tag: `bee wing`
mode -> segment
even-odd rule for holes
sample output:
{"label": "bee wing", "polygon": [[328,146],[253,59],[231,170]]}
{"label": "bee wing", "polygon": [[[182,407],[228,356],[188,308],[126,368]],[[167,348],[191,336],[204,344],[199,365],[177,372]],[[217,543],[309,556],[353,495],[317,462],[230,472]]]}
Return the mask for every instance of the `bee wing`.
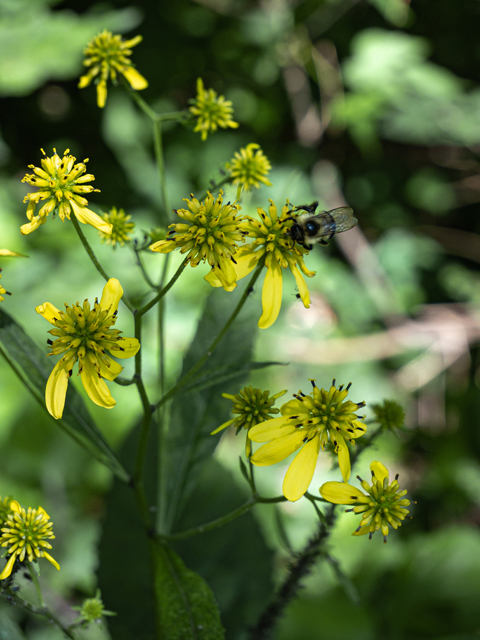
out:
{"label": "bee wing", "polygon": [[353,214],[353,209],[349,207],[340,207],[327,212],[334,220],[336,224],[336,234],[350,229],[357,225],[358,221],[356,217]]}

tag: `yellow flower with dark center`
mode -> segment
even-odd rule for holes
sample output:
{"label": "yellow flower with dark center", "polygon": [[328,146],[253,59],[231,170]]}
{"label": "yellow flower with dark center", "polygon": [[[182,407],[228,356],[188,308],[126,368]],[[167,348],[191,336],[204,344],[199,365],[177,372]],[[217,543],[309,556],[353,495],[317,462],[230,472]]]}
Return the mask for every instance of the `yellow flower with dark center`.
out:
{"label": "yellow flower with dark center", "polygon": [[209,192],[204,202],[198,201],[191,193],[191,199],[184,199],[187,203],[188,209],[181,209],[173,211],[186,222],[170,225],[167,239],[158,241],[150,245],[150,249],[155,252],[166,253],[179,249],[182,254],[187,254],[187,258],[192,267],[196,267],[201,262],[208,262],[219,281],[226,286],[235,286],[236,275],[233,257],[237,250],[237,244],[244,241],[244,235],[240,228],[242,217],[237,216],[241,208],[238,204],[223,203],[223,194],[221,190],[216,200]]}
{"label": "yellow flower with dark center", "polygon": [[97,86],[97,104],[101,109],[105,106],[107,95],[107,82],[109,78],[116,84],[118,74],[123,75],[133,89],[140,90],[148,88],[148,82],[133,66],[129,58],[132,52],[130,49],[142,41],[142,36],[137,36],[132,39],[123,41],[121,35],[112,35],[110,31],[105,30],[90,40],[84,52],[85,57],[84,65],[90,68],[88,72],[80,78],[78,87],[86,88],[94,78]]}
{"label": "yellow flower with dark center", "polygon": [[124,368],[110,357],[106,352],[120,359],[130,358],[138,352],[140,345],[137,339],[120,337],[121,331],[111,328],[116,322],[119,302],[123,294],[123,290],[118,280],[110,279],[105,285],[100,303],[96,299],[92,309],[87,299],[81,306],[78,302],[70,307],[65,303],[65,312],[58,310],[55,306],[48,302],[36,307],[36,311],[55,327],[48,332],[57,338],[55,341],[48,340],[51,350],[50,355],[64,354],[60,361],[56,364],[49,377],[46,387],[46,408],[55,419],[62,418],[69,377],[70,379],[75,362],[79,361],[79,374],[86,391],[90,398],[95,404],[108,409],[114,407],[116,403],[103,379],[113,381]]}
{"label": "yellow flower with dark center", "polygon": [[[87,159],[80,163],[75,164],[76,158],[69,154],[69,148],[64,153],[63,159],[59,157],[55,148],[52,156],[48,158],[43,150],[41,150],[45,157],[41,159],[42,168],[29,165],[35,174],[26,174],[22,181],[39,188],[37,192],[27,194],[23,201],[28,203],[26,214],[30,222],[20,227],[21,233],[25,235],[30,233],[46,222],[49,213],[58,214],[62,221],[70,218],[72,212],[81,223],[90,225],[107,234],[111,233],[112,225],[108,224],[99,216],[87,208],[88,200],[80,194],[88,193],[99,190],[90,185],[84,184],[95,179],[92,174],[85,174]],[[36,206],[41,200],[45,202],[35,216]]]}
{"label": "yellow flower with dark center", "polygon": [[[4,296],[3,294],[7,295],[11,295],[11,293],[5,290],[5,289],[0,283],[0,302],[4,300]],[[2,270],[0,267],[0,278],[2,277],[1,274]]]}
{"label": "yellow flower with dark center", "polygon": [[101,231],[99,232],[102,243],[111,244],[115,248],[117,243],[122,246],[131,239],[129,233],[131,233],[136,225],[132,222],[129,222],[131,215],[126,215],[124,210],[122,209],[117,210],[117,207],[112,207],[109,213],[103,213],[103,220],[112,226],[112,231],[109,235]]}
{"label": "yellow flower with dark center", "polygon": [[213,271],[204,278],[214,287],[224,286],[227,291],[231,291],[236,285],[236,281],[246,276],[256,267],[260,260],[264,259],[267,271],[262,290],[262,304],[263,312],[258,324],[260,328],[265,329],[271,326],[277,318],[281,307],[283,286],[282,269],[289,267],[294,276],[301,300],[307,309],[310,305],[310,300],[308,288],[302,274],[311,277],[316,273],[308,270],[304,264],[303,257],[308,251],[294,242],[287,232],[292,223],[291,211],[288,200],[279,217],[276,206],[271,199],[268,214],[261,208],[257,209],[261,222],[246,215],[240,227],[244,232],[246,236],[255,239],[251,244],[241,247],[234,257],[235,261],[234,266],[236,277],[232,285],[225,287]]}
{"label": "yellow flower with dark center", "polygon": [[356,505],[351,509],[345,511],[363,515],[359,526],[351,535],[358,536],[369,534],[370,540],[376,531],[381,530],[386,544],[390,526],[394,529],[398,528],[406,518],[410,519],[409,512],[405,507],[410,505],[410,501],[404,498],[408,491],[400,489],[397,473],[393,482],[389,484],[389,472],[381,462],[375,461],[370,464],[372,479],[371,485],[357,476],[366,494],[350,484],[338,482],[328,482],[323,484],[319,490],[322,497],[332,503],[346,505]]}
{"label": "yellow flower with dark center", "polygon": [[15,561],[24,562],[26,559],[31,562],[43,557],[60,571],[59,563],[45,550],[53,548],[47,540],[55,538],[52,529],[53,525],[48,515],[42,507],[25,509],[16,501],[11,501],[11,511],[1,529],[0,546],[8,548],[9,559],[0,576],[0,580],[8,578],[11,574]]}
{"label": "yellow flower with dark center", "polygon": [[271,169],[271,165],[267,157],[266,157],[258,144],[252,143],[241,149],[235,153],[234,157],[226,166],[229,172],[234,185],[238,185],[246,191],[248,191],[252,188],[259,188],[261,183],[271,187],[272,185],[266,177]]}
{"label": "yellow flower with dark center", "polygon": [[279,409],[273,407],[276,400],[287,392],[285,390],[271,396],[268,390],[262,392],[259,388],[254,388],[250,385],[234,395],[223,393],[222,397],[229,399],[233,402],[232,413],[237,414],[235,418],[228,420],[210,434],[213,435],[230,426],[234,425],[238,433],[243,428],[247,430],[246,443],[246,456],[250,458],[251,450],[251,443],[248,432],[252,427],[261,422],[272,419],[272,415],[279,413]]}
{"label": "yellow flower with dark center", "polygon": [[282,416],[257,425],[250,430],[249,436],[252,441],[258,443],[268,443],[259,448],[250,459],[252,463],[258,466],[269,466],[281,461],[297,450],[301,449],[292,462],[285,476],[283,487],[283,494],[289,501],[295,501],[302,497],[310,485],[315,469],[320,449],[324,450],[333,446],[335,452],[338,456],[340,469],[345,482],[349,479],[351,471],[350,456],[346,441],[354,443],[354,439],[365,434],[366,428],[362,417],[357,416],[355,412],[365,406],[365,402],[357,403],[346,400],[351,383],[344,389],[342,384],[338,389],[334,379],[329,390],[319,389],[312,380],[313,390],[309,396],[301,392],[294,394],[295,399],[284,404],[281,408]]}
{"label": "yellow flower with dark center", "polygon": [[225,100],[224,96],[218,96],[216,92],[212,89],[205,90],[202,78],[197,78],[197,94],[195,99],[191,100],[192,105],[189,110],[197,119],[197,123],[194,129],[194,132],[200,131],[202,140],[206,140],[209,133],[215,132],[218,127],[225,128],[237,128],[239,125],[232,118],[233,110],[232,101]]}

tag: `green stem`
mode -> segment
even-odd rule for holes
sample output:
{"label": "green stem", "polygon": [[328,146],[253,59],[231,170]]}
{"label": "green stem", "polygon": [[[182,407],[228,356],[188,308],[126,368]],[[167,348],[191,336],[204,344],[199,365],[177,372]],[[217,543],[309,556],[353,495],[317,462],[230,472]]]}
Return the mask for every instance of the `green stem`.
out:
{"label": "green stem", "polygon": [[168,208],[168,202],[166,184],[165,166],[163,150],[161,122],[157,117],[153,123],[153,131],[155,155],[159,174],[159,178],[163,211],[162,222],[167,225],[169,221]]}
{"label": "green stem", "polygon": [[206,352],[186,374],[153,406],[157,409],[164,404],[178,392],[185,384],[203,365],[213,353],[215,349],[228,331],[241,310],[247,298],[253,289],[253,287],[260,274],[264,264],[262,259],[259,263],[252,277],[247,285],[241,298],[232,314],[216,338],[210,345]]}
{"label": "green stem", "polygon": [[[75,215],[72,215],[71,219],[79,237],[85,249],[93,264],[97,270],[107,282],[110,278],[103,268],[96,257],[90,245],[85,236]],[[133,314],[134,309],[127,299],[122,298],[122,301]]]}
{"label": "green stem", "polygon": [[153,289],[158,289],[157,285],[155,285],[146,270],[140,255],[140,250],[139,252],[134,246],[133,248],[137,265],[140,269],[146,283]]}
{"label": "green stem", "polygon": [[48,609],[44,602],[43,597],[37,575],[29,562],[27,562],[28,570],[36,591],[40,603],[39,607],[32,604],[20,597],[17,593],[12,591],[12,588],[8,589],[10,595],[14,598],[17,605],[34,614],[45,617],[51,621],[55,625],[69,638],[72,640],[76,640],[76,636]]}
{"label": "green stem", "polygon": [[165,287],[148,303],[143,307],[136,312],[136,319],[140,318],[159,302],[175,283],[178,279],[185,268],[188,262],[188,258],[185,258],[181,264],[178,268],[174,275]]}
{"label": "green stem", "polygon": [[227,514],[205,524],[174,534],[157,534],[158,539],[162,541],[170,541],[186,539],[196,535],[208,532],[221,527],[225,525],[246,513],[254,506],[259,503],[277,503],[286,501],[285,496],[280,496],[272,498],[263,498],[259,496],[252,496],[247,502]]}

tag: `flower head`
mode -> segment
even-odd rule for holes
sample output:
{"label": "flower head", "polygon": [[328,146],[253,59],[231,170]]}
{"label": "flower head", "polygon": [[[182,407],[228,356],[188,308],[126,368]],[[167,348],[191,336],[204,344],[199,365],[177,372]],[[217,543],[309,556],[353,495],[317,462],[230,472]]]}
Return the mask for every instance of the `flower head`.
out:
{"label": "flower head", "polygon": [[247,215],[240,226],[246,236],[254,239],[252,243],[241,248],[234,256],[235,262],[234,267],[236,274],[236,278],[233,284],[226,288],[213,271],[204,278],[213,286],[222,286],[230,291],[236,286],[236,281],[246,276],[263,260],[267,270],[262,291],[262,302],[263,312],[258,324],[260,328],[265,329],[271,326],[277,318],[281,307],[283,283],[282,274],[282,269],[289,267],[295,278],[300,297],[306,309],[310,306],[310,300],[308,288],[302,274],[311,277],[316,273],[308,270],[304,264],[303,257],[308,251],[294,242],[287,232],[293,221],[290,215],[291,209],[288,202],[283,208],[279,217],[276,206],[271,199],[268,214],[261,208],[257,209],[261,222]]}
{"label": "flower head", "polygon": [[[84,184],[95,179],[92,174],[85,174],[87,159],[80,163],[75,164],[76,158],[69,154],[69,148],[64,153],[63,159],[59,157],[55,148],[52,156],[48,158],[42,148],[44,156],[41,160],[42,168],[29,165],[35,174],[26,174],[22,181],[34,186],[39,187],[39,191],[27,194],[23,201],[28,203],[26,214],[30,222],[20,227],[21,233],[25,235],[30,233],[46,222],[47,217],[52,211],[54,217],[57,213],[63,222],[66,216],[69,220],[72,211],[80,223],[89,224],[107,234],[111,233],[112,225],[107,223],[95,213],[87,208],[88,202],[81,194],[99,190],[90,185]],[[34,215],[38,201],[46,201],[39,210],[38,215]]]}
{"label": "flower head", "polygon": [[52,549],[51,544],[46,540],[55,538],[52,529],[53,525],[48,515],[42,507],[25,509],[16,501],[11,501],[11,511],[1,529],[0,543],[1,547],[8,547],[9,558],[0,576],[0,580],[8,578],[11,574],[15,561],[23,562],[27,558],[31,563],[38,558],[44,557],[60,571],[60,566],[49,554],[45,549]]}
{"label": "flower head", "polygon": [[81,607],[71,607],[74,609],[80,611],[81,617],[86,623],[96,622],[96,623],[100,622],[103,616],[113,616],[117,615],[116,613],[106,610],[103,603],[100,590],[97,590],[95,597],[91,598],[85,599]]}
{"label": "flower head", "polygon": [[225,100],[224,96],[218,96],[214,89],[205,90],[202,78],[197,78],[197,94],[195,99],[191,100],[192,105],[189,110],[197,119],[197,123],[194,129],[194,132],[200,131],[202,140],[207,140],[208,133],[216,131],[218,127],[225,128],[236,128],[240,125],[232,120],[233,109],[231,101]]}
{"label": "flower head", "polygon": [[252,427],[261,422],[272,419],[272,414],[279,414],[279,409],[273,407],[275,400],[285,394],[286,390],[280,392],[272,396],[268,390],[263,392],[259,389],[248,386],[234,395],[223,393],[223,397],[231,400],[233,404],[232,412],[238,416],[229,420],[213,431],[211,436],[234,424],[238,434],[242,427],[247,430],[246,445],[246,456],[250,458],[251,450],[251,442],[248,433]]}
{"label": "flower head", "polygon": [[[5,289],[0,283],[0,302],[4,300],[4,296],[3,294],[7,295],[11,295],[11,293],[5,290]],[[2,277],[1,274],[2,269],[0,267],[0,278]]]}
{"label": "flower head", "polygon": [[272,186],[266,177],[271,169],[271,165],[267,157],[266,157],[258,144],[252,143],[241,149],[235,153],[234,157],[226,166],[230,173],[233,184],[238,185],[246,191],[248,191],[252,188],[259,188],[261,182],[268,186]]}
{"label": "flower head", "polygon": [[398,429],[402,429],[404,427],[405,419],[405,413],[402,407],[394,401],[388,400],[384,400],[383,404],[372,405],[372,408],[375,414],[375,418],[384,430],[390,430],[394,431]]}
{"label": "flower head", "polygon": [[70,379],[75,362],[79,361],[79,374],[86,391],[92,401],[101,407],[112,408],[116,404],[103,378],[112,381],[121,373],[123,367],[110,357],[106,352],[118,358],[124,359],[132,357],[138,352],[140,345],[137,339],[120,337],[121,331],[111,328],[116,322],[119,302],[124,292],[118,280],[110,279],[105,285],[100,302],[96,298],[93,309],[87,299],[81,306],[78,302],[70,307],[65,303],[65,311],[59,311],[55,306],[48,302],[36,307],[36,311],[55,327],[48,332],[56,337],[54,341],[48,340],[51,350],[50,355],[64,354],[51,372],[46,387],[46,406],[50,414],[57,419],[62,418],[69,377]]}
{"label": "flower head", "polygon": [[160,240],[150,246],[151,250],[163,253],[168,253],[179,248],[182,254],[187,253],[187,259],[194,268],[201,262],[208,262],[219,281],[226,286],[234,286],[236,275],[233,262],[233,256],[237,250],[237,243],[244,240],[240,225],[242,218],[237,216],[240,206],[236,204],[223,204],[223,194],[221,190],[216,199],[209,192],[204,202],[199,202],[191,193],[191,200],[185,199],[189,209],[181,209],[174,211],[184,222],[170,225],[166,240]]}
{"label": "flower head", "polygon": [[122,74],[134,90],[141,90],[148,87],[148,82],[133,66],[129,58],[132,52],[131,48],[141,42],[142,36],[137,36],[132,39],[124,41],[120,35],[112,35],[110,31],[105,30],[90,40],[84,52],[85,56],[84,65],[89,68],[88,72],[80,78],[78,87],[83,88],[88,86],[94,78],[97,86],[97,104],[101,109],[105,106],[107,95],[107,81],[109,77],[116,84],[118,73]]}
{"label": "flower head", "polygon": [[320,487],[320,493],[324,499],[335,504],[356,505],[351,509],[345,511],[363,515],[359,526],[351,535],[360,536],[368,533],[370,540],[376,530],[381,530],[386,544],[390,526],[396,530],[408,516],[409,511],[404,508],[410,504],[410,500],[402,498],[407,494],[407,490],[401,490],[398,481],[398,473],[392,483],[389,483],[389,472],[381,462],[375,461],[370,464],[372,479],[371,485],[357,476],[366,494],[350,484],[335,482],[327,482]]}
{"label": "flower head", "polygon": [[131,219],[131,215],[126,215],[124,210],[122,209],[117,210],[117,207],[112,207],[109,213],[104,213],[102,217],[105,222],[111,225],[112,229],[110,235],[101,231],[99,232],[102,243],[111,244],[115,248],[117,243],[122,246],[130,240],[129,233],[133,231],[135,224],[128,221]]}
{"label": "flower head", "polygon": [[253,442],[268,443],[259,448],[250,459],[252,463],[258,466],[268,466],[281,461],[294,452],[301,449],[292,462],[286,474],[283,485],[284,496],[291,501],[296,501],[307,491],[314,473],[319,451],[331,446],[337,454],[342,475],[345,481],[349,479],[351,470],[349,452],[346,441],[354,443],[354,439],[365,434],[366,428],[362,417],[357,416],[355,412],[365,406],[365,402],[355,403],[346,399],[351,383],[344,390],[343,385],[337,388],[334,379],[329,390],[319,389],[312,380],[313,389],[310,395],[306,395],[301,391],[294,395],[295,399],[284,404],[281,408],[282,417],[277,418],[261,423],[250,429],[249,436]]}

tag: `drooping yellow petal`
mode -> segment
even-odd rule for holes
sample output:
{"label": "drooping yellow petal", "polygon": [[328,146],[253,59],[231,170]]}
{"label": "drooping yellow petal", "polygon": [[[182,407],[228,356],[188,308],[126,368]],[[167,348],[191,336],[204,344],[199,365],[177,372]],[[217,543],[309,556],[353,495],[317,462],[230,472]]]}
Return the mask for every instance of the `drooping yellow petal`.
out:
{"label": "drooping yellow petal", "polygon": [[111,350],[110,353],[116,357],[122,359],[126,359],[135,356],[140,348],[140,342],[135,338],[132,337],[128,338],[120,338],[115,344],[121,348],[121,350]]}
{"label": "drooping yellow petal", "polygon": [[339,466],[342,474],[343,479],[346,483],[349,480],[351,473],[350,454],[345,440],[338,431],[335,435],[335,438],[337,442],[337,449]]}
{"label": "drooping yellow petal", "polygon": [[310,308],[310,299],[308,287],[302,274],[296,266],[292,264],[290,268],[295,278],[296,283],[299,293],[301,299],[303,303],[305,308]]}
{"label": "drooping yellow petal", "polygon": [[45,551],[44,550],[43,555],[57,570],[60,570],[60,566],[58,562],[49,554]]}
{"label": "drooping yellow petal", "polygon": [[113,229],[112,225],[106,222],[99,216],[87,208],[80,205],[71,198],[69,202],[77,219],[84,224],[88,224],[94,227],[98,230],[106,234],[111,234]]}
{"label": "drooping yellow petal", "polygon": [[302,446],[305,435],[304,431],[298,430],[284,437],[278,438],[260,447],[250,459],[255,466],[268,466],[274,464],[283,460]]}
{"label": "drooping yellow petal", "polygon": [[374,473],[375,479],[383,483],[384,478],[387,478],[388,483],[389,474],[388,470],[381,462],[377,461],[373,461],[370,466],[371,471]]}
{"label": "drooping yellow petal", "polygon": [[148,87],[148,81],[133,67],[130,66],[123,69],[122,73],[129,83],[133,89],[138,90],[144,89]]}
{"label": "drooping yellow petal", "polygon": [[259,423],[249,430],[249,436],[252,441],[258,443],[263,443],[277,438],[282,437],[294,432],[296,430],[294,421],[289,420],[282,416]]}
{"label": "drooping yellow petal", "polygon": [[323,484],[320,488],[319,491],[322,497],[326,500],[335,504],[354,504],[359,497],[363,497],[366,495],[357,488],[349,484],[342,482],[331,481]]}
{"label": "drooping yellow petal", "polygon": [[100,372],[102,377],[108,380],[112,381],[120,374],[124,367],[109,357],[110,365],[109,367],[102,361],[99,362],[100,366]]}
{"label": "drooping yellow petal", "polygon": [[27,235],[36,230],[40,226],[46,222],[47,218],[46,216],[36,216],[32,218],[31,222],[25,224],[20,227],[21,235]]}
{"label": "drooping yellow petal", "polygon": [[[236,263],[233,263],[233,267],[235,272],[237,281],[249,274],[256,266],[257,262],[250,254],[238,257],[234,255]],[[219,287],[223,286],[221,281],[218,277],[216,270],[212,269],[204,278],[212,287]],[[231,286],[231,288],[225,290],[232,290],[235,288],[236,284]]]}
{"label": "drooping yellow petal", "polygon": [[271,265],[267,270],[262,291],[262,304],[263,312],[258,324],[259,328],[265,329],[271,326],[276,320],[279,314],[281,306],[283,285],[282,280],[282,270],[277,261],[272,259]]}
{"label": "drooping yellow petal", "polygon": [[10,557],[0,576],[0,580],[3,580],[9,577],[12,571],[14,563],[16,558],[16,554],[15,553],[10,556]]}
{"label": "drooping yellow petal", "polygon": [[82,382],[90,398],[95,404],[108,409],[113,408],[116,404],[116,402],[111,395],[107,385],[104,381],[98,374],[95,368],[88,358],[86,356],[83,360],[83,368],[81,374]]}
{"label": "drooping yellow petal", "polygon": [[56,419],[62,418],[69,377],[64,361],[60,360],[53,369],[47,381],[45,396],[47,411]]}
{"label": "drooping yellow petal", "polygon": [[118,280],[114,278],[110,278],[107,282],[103,289],[102,296],[100,302],[100,307],[104,310],[110,310],[111,315],[118,309],[118,305],[121,298],[123,294],[123,289],[120,284]]}
{"label": "drooping yellow petal", "polygon": [[318,458],[320,447],[320,438],[316,435],[301,449],[292,462],[285,476],[283,484],[283,495],[290,501],[295,501],[301,498],[307,490],[312,480]]}
{"label": "drooping yellow petal", "polygon": [[0,249],[0,256],[5,257],[28,257],[26,255],[8,250],[9,249]]}
{"label": "drooping yellow petal", "polygon": [[105,81],[101,80],[97,85],[97,104],[99,108],[103,108],[105,106],[107,95],[107,85]]}
{"label": "drooping yellow petal", "polygon": [[296,399],[293,399],[284,404],[281,408],[281,412],[283,416],[291,416],[307,412],[306,411],[306,407],[302,401]]}
{"label": "drooping yellow petal", "polygon": [[[149,246],[150,250],[157,252],[164,253],[168,253],[174,250],[176,246],[175,242],[168,240],[159,240]],[[217,285],[221,287],[221,284]]]}
{"label": "drooping yellow petal", "polygon": [[40,305],[35,308],[36,312],[46,319],[46,320],[52,324],[54,324],[54,319],[60,319],[60,311],[52,304],[48,302],[43,303],[45,304]]}

